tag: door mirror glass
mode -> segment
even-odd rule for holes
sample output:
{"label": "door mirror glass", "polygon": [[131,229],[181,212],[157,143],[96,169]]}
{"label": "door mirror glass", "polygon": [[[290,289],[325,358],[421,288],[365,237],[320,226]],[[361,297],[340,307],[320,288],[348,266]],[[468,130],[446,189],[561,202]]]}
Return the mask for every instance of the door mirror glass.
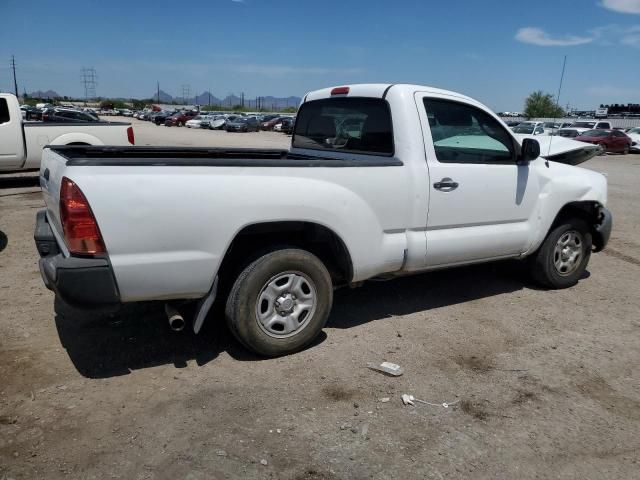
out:
{"label": "door mirror glass", "polygon": [[518,160],[522,164],[526,164],[533,160],[537,159],[540,154],[540,146],[538,141],[530,138],[525,138],[522,143],[521,153]]}

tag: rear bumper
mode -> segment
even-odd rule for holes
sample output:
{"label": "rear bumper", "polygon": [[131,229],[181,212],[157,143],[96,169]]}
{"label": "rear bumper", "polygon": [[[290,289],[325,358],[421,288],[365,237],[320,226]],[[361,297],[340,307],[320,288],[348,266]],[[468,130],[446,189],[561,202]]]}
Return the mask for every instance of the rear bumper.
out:
{"label": "rear bumper", "polygon": [[67,303],[74,306],[87,308],[91,307],[113,305],[120,303],[120,298],[112,268],[107,258],[93,258],[67,257],[61,252],[56,239],[46,217],[44,209],[37,214],[34,238],[40,256],[39,267],[45,286]]}
{"label": "rear bumper", "polygon": [[600,210],[600,223],[594,224],[593,239],[594,252],[599,252],[605,248],[609,240],[612,230],[612,213],[606,208],[602,207]]}

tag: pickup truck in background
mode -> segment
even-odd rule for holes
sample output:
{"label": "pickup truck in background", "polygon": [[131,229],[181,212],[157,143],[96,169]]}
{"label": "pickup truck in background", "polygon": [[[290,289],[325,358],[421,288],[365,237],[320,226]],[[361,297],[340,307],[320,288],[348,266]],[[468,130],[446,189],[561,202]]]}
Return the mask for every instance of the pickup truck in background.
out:
{"label": "pickup truck in background", "polygon": [[569,126],[559,129],[556,133],[557,136],[573,138],[587,131],[595,129],[603,129],[608,130],[612,129],[611,123],[608,121],[578,121]]}
{"label": "pickup truck in background", "polygon": [[36,170],[40,168],[43,146],[50,145],[131,145],[135,143],[133,129],[129,123],[109,122],[66,122],[62,123],[50,122],[24,122],[17,98],[13,94],[0,93],[0,171]]}
{"label": "pickup truck in background", "polygon": [[368,84],[329,88],[308,93],[299,107],[290,150],[225,149],[150,147],[135,148],[48,146],[39,175],[47,208],[37,214],[35,241],[41,257],[40,268],[45,284],[68,303],[86,307],[145,301],[163,301],[173,328],[184,327],[185,305],[194,302],[193,329],[198,332],[214,300],[222,303],[230,329],[242,344],[261,355],[276,356],[302,349],[318,335],[328,318],[336,286],[356,286],[369,278],[390,278],[419,272],[504,259],[526,260],[534,280],[550,289],[573,287],[582,277],[592,252],[604,249],[611,232],[612,219],[607,207],[607,183],[604,175],[574,166],[600,153],[600,147],[554,136],[516,137],[500,118],[479,102],[458,93],[415,85]]}

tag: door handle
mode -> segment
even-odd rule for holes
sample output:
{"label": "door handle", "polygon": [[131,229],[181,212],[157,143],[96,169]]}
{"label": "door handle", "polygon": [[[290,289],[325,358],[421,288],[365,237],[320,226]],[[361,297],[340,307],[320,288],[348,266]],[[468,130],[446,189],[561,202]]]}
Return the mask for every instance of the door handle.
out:
{"label": "door handle", "polygon": [[433,187],[438,190],[447,191],[451,191],[456,189],[459,185],[458,183],[453,181],[451,178],[445,177],[441,181],[433,183]]}

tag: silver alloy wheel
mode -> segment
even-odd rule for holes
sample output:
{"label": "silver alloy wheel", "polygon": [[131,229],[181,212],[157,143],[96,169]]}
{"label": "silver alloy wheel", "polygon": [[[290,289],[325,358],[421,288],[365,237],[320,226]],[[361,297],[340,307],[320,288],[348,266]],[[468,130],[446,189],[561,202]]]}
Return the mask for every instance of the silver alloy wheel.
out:
{"label": "silver alloy wheel", "polygon": [[561,235],[556,244],[554,249],[553,260],[556,271],[560,276],[567,276],[572,274],[579,266],[583,258],[583,249],[584,242],[581,234],[574,230],[570,230]]}
{"label": "silver alloy wheel", "polygon": [[316,310],[317,297],[315,285],[307,275],[296,271],[280,273],[268,280],[261,290],[256,302],[256,318],[259,326],[267,335],[277,338],[285,338],[295,335],[308,325]]}

